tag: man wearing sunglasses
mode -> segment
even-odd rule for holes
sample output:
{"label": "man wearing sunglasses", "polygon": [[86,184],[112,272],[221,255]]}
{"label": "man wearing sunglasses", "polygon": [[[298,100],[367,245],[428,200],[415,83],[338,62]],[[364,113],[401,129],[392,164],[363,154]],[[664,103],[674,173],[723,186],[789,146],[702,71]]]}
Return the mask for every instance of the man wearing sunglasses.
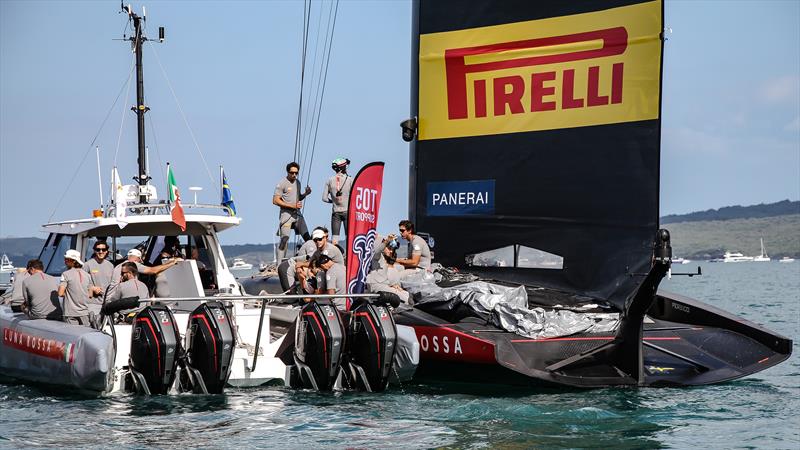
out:
{"label": "man wearing sunglasses", "polygon": [[315,228],[312,234],[312,239],[303,244],[295,257],[289,259],[278,267],[279,274],[284,291],[288,290],[294,283],[296,275],[307,277],[311,275],[309,272],[312,262],[317,259],[322,255],[326,255],[339,264],[344,264],[344,258],[342,253],[339,248],[328,241],[328,229],[320,226]]}
{"label": "man wearing sunglasses", "polygon": [[408,220],[404,220],[399,223],[399,231],[402,238],[409,242],[408,247],[407,258],[398,258],[396,262],[408,269],[420,268],[425,269],[429,268],[431,263],[431,256],[429,247],[425,240],[414,234],[414,226],[412,222]]}
{"label": "man wearing sunglasses", "polygon": [[277,234],[281,238],[276,253],[278,263],[282,262],[285,257],[292,228],[296,235],[301,235],[306,242],[311,238],[302,214],[303,199],[312,192],[309,186],[301,193],[301,184],[298,178],[299,166],[295,161],[286,165],[287,176],[279,181],[274,191],[273,204],[280,207],[279,218],[279,228]]}
{"label": "man wearing sunglasses", "polygon": [[89,273],[93,285],[99,288],[101,297],[105,292],[111,282],[114,265],[107,259],[109,251],[109,247],[106,241],[98,240],[93,247],[94,253],[91,259],[87,260],[83,267],[84,270]]}

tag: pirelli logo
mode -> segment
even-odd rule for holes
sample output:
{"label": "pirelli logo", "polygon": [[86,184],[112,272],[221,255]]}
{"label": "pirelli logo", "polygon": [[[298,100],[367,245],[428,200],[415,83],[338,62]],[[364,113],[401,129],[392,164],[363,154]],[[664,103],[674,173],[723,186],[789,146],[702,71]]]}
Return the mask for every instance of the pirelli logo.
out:
{"label": "pirelli logo", "polygon": [[618,123],[658,118],[659,106],[661,5],[657,1],[592,13],[420,36],[420,139],[430,139],[512,133]]}

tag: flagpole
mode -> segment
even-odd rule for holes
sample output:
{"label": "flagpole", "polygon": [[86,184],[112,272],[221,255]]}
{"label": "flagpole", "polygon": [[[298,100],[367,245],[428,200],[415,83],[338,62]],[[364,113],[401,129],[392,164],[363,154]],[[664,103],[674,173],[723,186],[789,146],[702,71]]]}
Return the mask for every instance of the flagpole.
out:
{"label": "flagpole", "polygon": [[98,183],[100,198],[100,209],[102,210],[104,206],[104,204],[102,192],[102,179],[100,169],[99,146],[96,146],[96,157],[97,163],[98,179]]}
{"label": "flagpole", "polygon": [[221,198],[220,203],[224,205],[224,170],[222,165],[220,165],[220,196],[221,194],[220,200]]}

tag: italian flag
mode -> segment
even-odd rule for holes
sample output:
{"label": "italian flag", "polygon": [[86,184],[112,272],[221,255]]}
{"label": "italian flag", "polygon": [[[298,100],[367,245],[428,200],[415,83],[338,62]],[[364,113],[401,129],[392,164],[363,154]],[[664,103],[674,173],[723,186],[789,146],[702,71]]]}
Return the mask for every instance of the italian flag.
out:
{"label": "italian flag", "polygon": [[171,205],[171,214],[173,222],[181,228],[181,231],[185,231],[186,227],[185,215],[181,204],[181,200],[179,192],[171,167],[168,162],[167,167],[167,175],[169,198]]}

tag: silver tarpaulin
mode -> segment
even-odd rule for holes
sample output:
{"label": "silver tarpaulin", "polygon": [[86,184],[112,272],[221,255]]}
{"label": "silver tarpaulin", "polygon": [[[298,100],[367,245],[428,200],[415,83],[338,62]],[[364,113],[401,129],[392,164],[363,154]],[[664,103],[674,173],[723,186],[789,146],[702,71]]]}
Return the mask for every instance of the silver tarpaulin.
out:
{"label": "silver tarpaulin", "polygon": [[405,278],[402,283],[403,288],[413,294],[419,294],[419,303],[458,301],[467,305],[476,312],[490,315],[495,325],[512,332],[534,339],[560,337],[582,332],[591,332],[596,333],[613,331],[618,323],[618,314],[604,313],[586,313],[560,309],[528,308],[528,298],[524,286],[510,287],[480,281],[476,281],[446,288],[442,288],[435,284],[434,276],[426,272],[418,272]]}

